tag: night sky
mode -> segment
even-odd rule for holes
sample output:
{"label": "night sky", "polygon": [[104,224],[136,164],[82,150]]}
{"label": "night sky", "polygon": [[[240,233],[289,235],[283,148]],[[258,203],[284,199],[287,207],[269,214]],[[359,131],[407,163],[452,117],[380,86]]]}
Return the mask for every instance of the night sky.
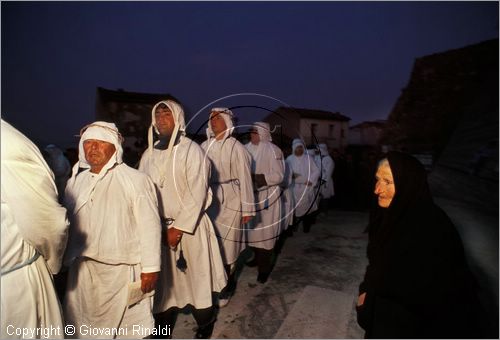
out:
{"label": "night sky", "polygon": [[[122,2],[5,2],[1,3],[2,84],[1,115],[42,147],[50,142],[65,147],[77,140],[73,136],[84,125],[95,120],[95,103],[96,87],[137,92],[170,93],[182,102],[190,119],[199,111],[204,120],[208,114],[205,106],[260,105],[273,109],[282,105],[339,112],[351,118],[351,125],[367,120],[385,119],[408,81],[415,58],[465,46],[498,37],[498,2],[390,2]],[[265,112],[248,110],[240,113],[240,123],[261,119]],[[261,95],[237,95],[242,93],[256,93]],[[231,100],[218,100],[231,95]]]}

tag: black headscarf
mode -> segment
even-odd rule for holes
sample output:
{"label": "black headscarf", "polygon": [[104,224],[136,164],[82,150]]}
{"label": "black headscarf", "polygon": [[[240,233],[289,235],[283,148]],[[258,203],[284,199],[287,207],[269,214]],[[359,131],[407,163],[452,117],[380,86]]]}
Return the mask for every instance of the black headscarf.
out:
{"label": "black headscarf", "polygon": [[[375,207],[372,211],[368,228],[369,238],[367,253],[369,261],[364,280],[360,287],[360,292],[367,292],[364,309],[358,310],[358,320],[369,336],[392,337],[458,337],[478,334],[474,330],[456,327],[451,330],[451,324],[468,324],[463,320],[471,320],[472,316],[466,310],[476,304],[472,292],[473,281],[466,263],[462,243],[454,225],[444,211],[434,204],[429,188],[426,171],[422,164],[413,156],[399,152],[389,152],[386,156],[394,178],[395,194],[388,208]],[[401,319],[383,323],[391,319],[392,315],[398,315]],[[416,327],[409,327],[407,322]]]}
{"label": "black headscarf", "polygon": [[[393,176],[395,188],[395,194],[388,209],[379,207],[376,199],[374,202],[375,206],[372,209],[368,230],[371,238],[370,247],[379,246],[383,246],[390,234],[397,228],[404,224],[404,220],[411,220],[420,216],[433,208],[434,204],[427,180],[427,174],[425,168],[417,159],[410,155],[401,152],[391,151],[384,156],[388,161]],[[368,248],[368,253],[372,250]]]}

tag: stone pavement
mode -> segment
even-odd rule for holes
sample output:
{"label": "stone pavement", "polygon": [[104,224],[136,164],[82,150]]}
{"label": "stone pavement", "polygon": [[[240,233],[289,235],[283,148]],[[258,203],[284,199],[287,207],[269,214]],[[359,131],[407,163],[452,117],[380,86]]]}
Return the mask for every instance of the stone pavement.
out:
{"label": "stone pavement", "polygon": [[[220,309],[212,338],[363,338],[365,332],[357,325],[355,309],[358,285],[362,279],[367,262],[366,256],[367,234],[362,233],[368,221],[368,213],[330,210],[327,216],[320,216],[309,234],[304,234],[300,228],[292,237],[287,239],[268,282],[264,284],[256,283],[257,269],[241,266],[236,293],[227,307]],[[479,294],[485,308],[490,338],[498,338],[498,303],[499,299],[498,286],[499,252],[498,215],[482,211],[460,202],[436,197],[436,202],[449,214],[462,238],[467,257],[480,286]],[[173,333],[173,338],[192,338],[196,325],[190,314],[180,314]],[[243,253],[242,261],[251,254]]]}
{"label": "stone pavement", "polygon": [[[228,306],[220,309],[212,338],[363,338],[365,332],[357,325],[355,308],[358,286],[363,276],[367,262],[366,257],[367,234],[362,233],[368,221],[367,213],[330,210],[327,216],[320,216],[309,234],[304,234],[301,228],[286,240],[269,280],[263,285],[256,281],[258,269],[242,266],[236,291]],[[179,314],[173,333],[173,338],[193,338],[196,324],[191,314]],[[243,253],[243,261],[248,253]]]}

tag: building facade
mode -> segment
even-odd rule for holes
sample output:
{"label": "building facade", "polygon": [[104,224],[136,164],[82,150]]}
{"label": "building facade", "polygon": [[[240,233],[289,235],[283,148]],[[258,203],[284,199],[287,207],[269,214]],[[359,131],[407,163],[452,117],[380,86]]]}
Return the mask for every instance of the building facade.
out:
{"label": "building facade", "polygon": [[273,138],[286,152],[291,146],[291,141],[295,138],[302,138],[306,144],[310,145],[324,143],[331,149],[344,150],[348,144],[349,124],[350,118],[337,112],[288,107],[279,107],[272,113],[263,120],[269,123],[273,132]]}

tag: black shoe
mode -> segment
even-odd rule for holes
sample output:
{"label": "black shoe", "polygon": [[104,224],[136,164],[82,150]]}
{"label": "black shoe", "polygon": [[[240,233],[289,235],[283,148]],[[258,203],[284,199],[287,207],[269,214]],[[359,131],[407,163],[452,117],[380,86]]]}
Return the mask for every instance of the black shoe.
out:
{"label": "black shoe", "polygon": [[271,273],[259,273],[257,279],[257,281],[263,284],[266,283],[270,274]]}
{"label": "black shoe", "polygon": [[209,324],[201,327],[198,327],[197,331],[195,335],[195,339],[209,339],[211,336],[213,332],[214,324],[215,326],[215,321],[214,321]]}

